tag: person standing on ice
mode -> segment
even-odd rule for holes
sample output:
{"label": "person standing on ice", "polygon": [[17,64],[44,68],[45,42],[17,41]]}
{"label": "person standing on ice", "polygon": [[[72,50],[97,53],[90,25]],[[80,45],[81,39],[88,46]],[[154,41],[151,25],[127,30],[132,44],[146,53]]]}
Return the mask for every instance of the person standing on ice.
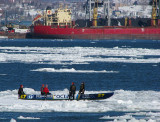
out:
{"label": "person standing on ice", "polygon": [[44,88],[44,84],[42,84],[41,91],[41,95],[45,95]]}
{"label": "person standing on ice", "polygon": [[18,92],[19,98],[20,96],[25,94],[23,90],[23,85],[20,85],[20,87],[18,91]]}
{"label": "person standing on ice", "polygon": [[74,100],[75,93],[76,91],[76,87],[73,81],[72,84],[70,87],[69,95],[69,99],[71,99],[72,96],[73,100]]}
{"label": "person standing on ice", "polygon": [[80,86],[79,94],[84,94],[85,89],[85,85],[83,81]]}
{"label": "person standing on ice", "polygon": [[51,95],[51,93],[49,93],[48,85],[47,84],[44,88],[43,93],[44,91],[45,95]]}

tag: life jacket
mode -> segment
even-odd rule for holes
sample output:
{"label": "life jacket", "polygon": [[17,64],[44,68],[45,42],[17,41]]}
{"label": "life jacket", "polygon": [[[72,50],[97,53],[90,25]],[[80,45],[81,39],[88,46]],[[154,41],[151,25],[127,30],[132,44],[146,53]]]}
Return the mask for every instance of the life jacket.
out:
{"label": "life jacket", "polygon": [[26,93],[23,92],[23,88],[19,88],[18,93],[19,95],[24,94]]}
{"label": "life jacket", "polygon": [[71,91],[76,91],[76,86],[74,85],[71,86]]}
{"label": "life jacket", "polygon": [[43,91],[44,92],[47,94],[48,92],[49,94],[49,90],[46,86]]}
{"label": "life jacket", "polygon": [[82,86],[81,84],[80,89],[83,90],[84,88],[83,84]]}

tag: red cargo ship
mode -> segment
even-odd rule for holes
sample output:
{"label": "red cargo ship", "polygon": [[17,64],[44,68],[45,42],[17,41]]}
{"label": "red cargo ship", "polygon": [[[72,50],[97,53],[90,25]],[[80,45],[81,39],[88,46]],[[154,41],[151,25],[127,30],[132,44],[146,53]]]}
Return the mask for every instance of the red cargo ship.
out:
{"label": "red cargo ship", "polygon": [[[77,27],[71,19],[71,10],[69,9],[57,9],[53,15],[51,9],[52,8],[47,8],[43,15],[42,14],[37,16],[33,22],[36,22],[34,24],[33,31],[32,29],[33,35],[31,35],[35,38],[43,38],[62,39],[157,39],[155,40],[160,39],[160,28],[156,26],[146,27],[141,27],[121,26],[97,26],[97,12],[96,14],[97,7],[95,7],[93,17],[93,26],[89,27]],[[45,24],[37,23],[36,21],[40,19],[38,18],[43,18],[43,23]],[[155,24],[155,23],[152,18],[152,25]]]}
{"label": "red cargo ship", "polygon": [[123,28],[119,27],[105,28],[70,28],[66,26],[67,27],[62,28],[60,27],[52,28],[52,26],[36,25],[38,26],[34,26],[34,37],[39,38],[45,38],[62,39],[160,39],[160,28],[149,27],[147,28]]}

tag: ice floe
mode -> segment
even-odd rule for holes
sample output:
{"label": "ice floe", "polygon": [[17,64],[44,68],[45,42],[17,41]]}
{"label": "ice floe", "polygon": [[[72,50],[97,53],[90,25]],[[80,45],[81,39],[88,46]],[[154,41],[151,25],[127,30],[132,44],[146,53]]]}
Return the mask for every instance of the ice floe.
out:
{"label": "ice floe", "polygon": [[47,47],[0,47],[0,62],[15,62],[34,63],[41,63],[60,64],[83,64],[93,62],[116,62],[135,63],[159,63],[160,61],[160,49],[156,49],[136,48],[123,48],[119,47],[109,48],[89,47],[53,47],[55,48]]}

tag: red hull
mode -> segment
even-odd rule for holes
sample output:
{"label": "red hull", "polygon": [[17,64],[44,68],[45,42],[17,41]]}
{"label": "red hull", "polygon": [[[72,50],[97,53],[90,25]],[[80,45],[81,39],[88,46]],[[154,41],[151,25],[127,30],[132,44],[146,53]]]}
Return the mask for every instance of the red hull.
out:
{"label": "red hull", "polygon": [[63,28],[57,27],[59,28],[53,28],[50,26],[34,26],[34,36],[40,38],[46,38],[63,39],[160,39],[160,28],[156,28],[152,27],[148,28],[119,28],[121,27],[113,28],[115,27],[109,28],[73,28],[69,28],[67,27]]}

